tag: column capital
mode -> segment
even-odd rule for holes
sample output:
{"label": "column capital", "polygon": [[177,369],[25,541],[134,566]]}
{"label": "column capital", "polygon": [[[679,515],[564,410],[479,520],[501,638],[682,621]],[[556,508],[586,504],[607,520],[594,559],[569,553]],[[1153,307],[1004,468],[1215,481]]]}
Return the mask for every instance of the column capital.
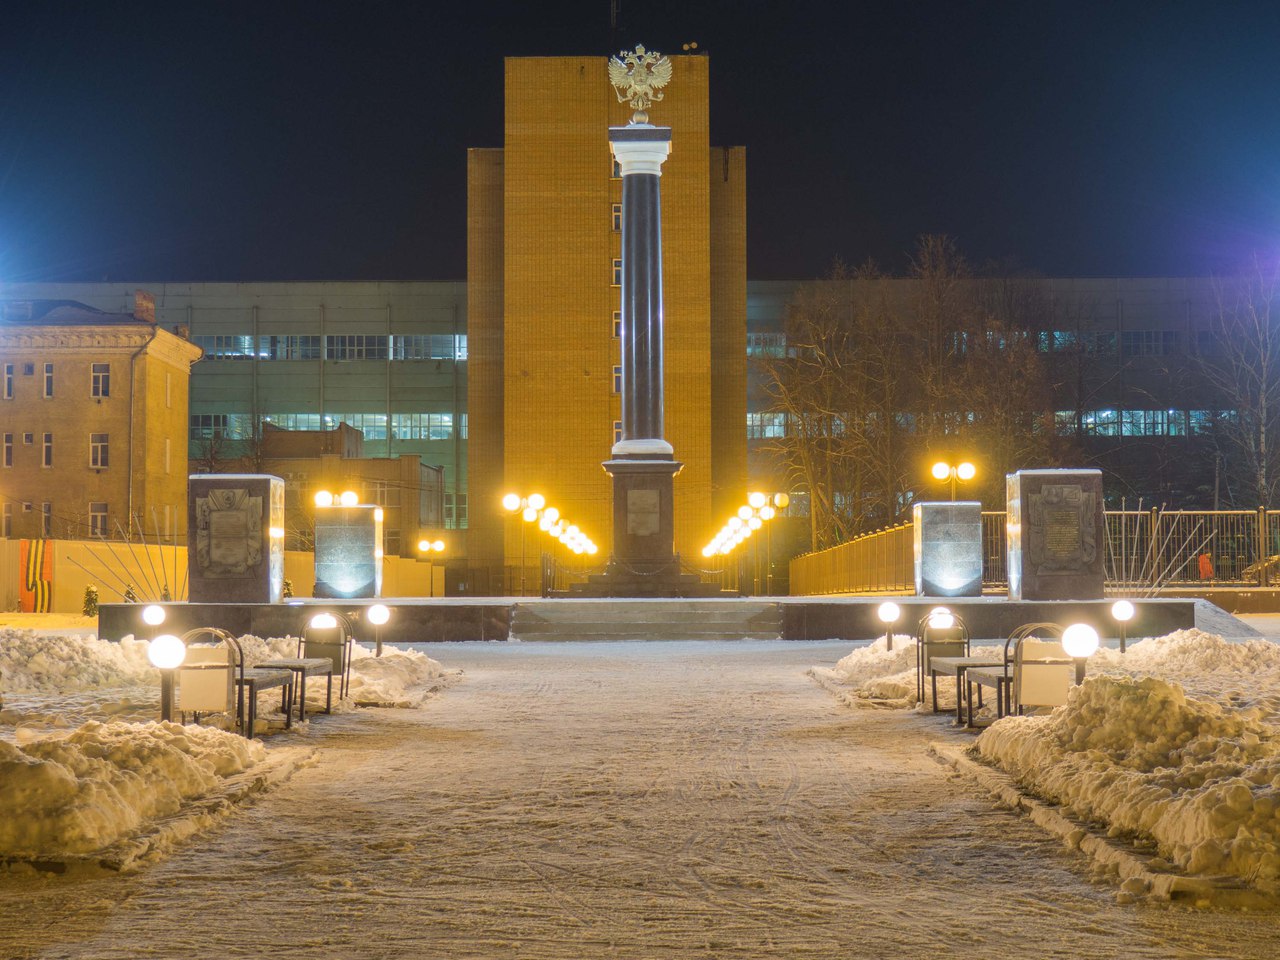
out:
{"label": "column capital", "polygon": [[671,151],[671,128],[654,126],[646,124],[631,124],[623,127],[609,127],[609,136],[611,152],[620,165],[622,177],[637,173],[661,176],[661,165]]}

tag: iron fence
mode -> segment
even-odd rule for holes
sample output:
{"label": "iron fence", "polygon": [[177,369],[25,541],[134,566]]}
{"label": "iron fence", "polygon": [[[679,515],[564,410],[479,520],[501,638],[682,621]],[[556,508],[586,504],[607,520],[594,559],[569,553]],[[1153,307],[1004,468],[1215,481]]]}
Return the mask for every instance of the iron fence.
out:
{"label": "iron fence", "polygon": [[[1261,509],[1249,511],[1117,510],[1105,512],[1104,568],[1107,590],[1128,595],[1153,595],[1167,588],[1195,586],[1280,586],[1280,510]],[[914,586],[912,525],[908,523],[865,535],[838,546],[797,557],[791,562],[791,592],[796,595],[911,591]],[[1006,514],[1002,511],[982,512],[983,589],[998,590],[1007,586]]]}

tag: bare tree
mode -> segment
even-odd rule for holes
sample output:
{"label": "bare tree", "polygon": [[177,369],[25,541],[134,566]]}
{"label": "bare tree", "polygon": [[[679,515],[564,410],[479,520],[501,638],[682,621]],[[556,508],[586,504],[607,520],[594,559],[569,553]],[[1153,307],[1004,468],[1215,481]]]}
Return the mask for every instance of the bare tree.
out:
{"label": "bare tree", "polygon": [[1225,409],[1214,426],[1223,458],[1229,489],[1236,489],[1240,507],[1273,504],[1280,489],[1280,331],[1276,327],[1277,284],[1280,279],[1280,262],[1270,264],[1255,257],[1247,273],[1216,282],[1217,308],[1211,327],[1211,344],[1201,352],[1200,371],[1221,398]]}

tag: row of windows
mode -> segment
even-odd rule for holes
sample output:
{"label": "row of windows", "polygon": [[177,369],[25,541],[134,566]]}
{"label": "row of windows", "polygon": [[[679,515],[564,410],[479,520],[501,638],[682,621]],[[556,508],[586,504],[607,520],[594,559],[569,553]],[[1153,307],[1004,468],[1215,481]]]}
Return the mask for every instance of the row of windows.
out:
{"label": "row of windows", "polygon": [[[91,363],[90,396],[96,398],[110,397],[110,363]],[[15,399],[16,365],[11,363],[3,365],[3,381],[0,385],[0,398],[7,400]],[[54,398],[54,364],[50,362],[42,363],[41,396],[45,398]],[[34,376],[36,364],[24,362],[22,372],[23,376]]]}
{"label": "row of windows", "polygon": [[[108,519],[109,515],[108,504],[104,502],[90,502],[89,507],[90,536],[104,538],[108,535]],[[45,501],[40,504],[41,523],[40,536],[49,539],[53,534],[53,502]],[[0,515],[0,538],[12,538],[14,504],[6,502]],[[32,512],[35,506],[30,502],[22,502],[21,507],[23,512]]]}
{"label": "row of windows", "polygon": [[191,337],[191,341],[204,350],[206,358],[226,360],[407,360],[467,360],[467,334],[389,335],[348,334],[323,336],[315,335],[207,335]]}
{"label": "row of windows", "polygon": [[[107,469],[110,464],[110,452],[109,433],[89,433],[89,466],[94,469]],[[15,433],[4,433],[0,442],[0,467],[11,468],[14,464]],[[54,464],[54,435],[50,432],[46,432],[41,435],[41,466],[51,468]],[[21,441],[23,446],[35,446],[35,433],[23,433]],[[166,472],[168,472],[168,441],[166,441]]]}
{"label": "row of windows", "polygon": [[[383,413],[274,413],[262,416],[262,421],[284,430],[307,431],[331,430],[340,422],[362,431],[366,440],[387,440],[388,416]],[[453,438],[456,426],[460,439],[467,439],[467,416],[464,412],[456,417],[450,412],[438,413],[396,413],[390,415],[391,440],[448,440]],[[189,439],[199,441],[208,439],[249,440],[254,438],[254,418],[251,414],[230,413],[226,414],[191,414],[189,418]]]}
{"label": "row of windows", "polygon": [[[1035,334],[1037,348],[1042,352],[1065,352],[1115,355],[1118,346],[1124,356],[1163,356],[1179,354],[1183,349],[1183,337],[1181,332],[1175,330],[1153,329],[1146,330],[1108,331],[1040,331]],[[1214,331],[1200,330],[1195,332],[1192,347],[1196,353],[1205,356],[1215,356],[1221,352],[1220,336]]]}
{"label": "row of windows", "polygon": [[[1078,413],[1074,411],[1058,411],[1054,413],[1054,430],[1058,435],[1113,436],[1171,436],[1202,435],[1212,432],[1215,426],[1234,417],[1233,412],[1202,410],[1135,410],[1101,409]],[[748,412],[747,417],[747,439],[769,439],[788,436],[788,423],[786,415],[780,412]],[[943,426],[947,432],[956,432],[964,425],[975,421],[973,412],[957,412],[949,417]],[[916,425],[916,415],[909,413],[895,415],[897,426],[912,432]],[[835,417],[831,432],[837,436],[844,432],[841,420]]]}

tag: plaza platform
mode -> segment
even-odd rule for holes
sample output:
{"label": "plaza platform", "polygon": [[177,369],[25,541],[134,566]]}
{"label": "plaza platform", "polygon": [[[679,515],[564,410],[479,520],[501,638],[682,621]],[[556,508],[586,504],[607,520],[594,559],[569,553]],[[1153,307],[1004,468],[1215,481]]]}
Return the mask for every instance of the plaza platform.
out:
{"label": "plaza platform", "polygon": [[[178,634],[199,627],[217,626],[236,635],[299,636],[309,618],[322,610],[343,613],[352,622],[357,640],[396,643],[453,641],[560,640],[682,640],[693,639],[870,640],[885,633],[876,608],[888,598],[903,608],[895,633],[912,634],[920,618],[935,606],[944,605],[963,618],[974,639],[1004,638],[1019,625],[1039,621],[1091,623],[1104,640],[1118,638],[1118,627],[1109,615],[1110,601],[1011,601],[1001,598],[872,597],[719,598],[709,599],[382,598],[338,601],[315,599],[294,600],[279,604],[162,604],[168,615],[162,628],[147,627],[140,618],[144,604],[102,604],[99,614],[99,636],[113,641],[130,634],[146,637],[161,632]],[[1195,627],[1230,637],[1257,636],[1256,631],[1213,604],[1197,599],[1135,600],[1139,612],[1127,631],[1130,637],[1161,635],[1178,629]],[[391,609],[390,622],[375,629],[364,616],[365,608],[381,602]]]}

